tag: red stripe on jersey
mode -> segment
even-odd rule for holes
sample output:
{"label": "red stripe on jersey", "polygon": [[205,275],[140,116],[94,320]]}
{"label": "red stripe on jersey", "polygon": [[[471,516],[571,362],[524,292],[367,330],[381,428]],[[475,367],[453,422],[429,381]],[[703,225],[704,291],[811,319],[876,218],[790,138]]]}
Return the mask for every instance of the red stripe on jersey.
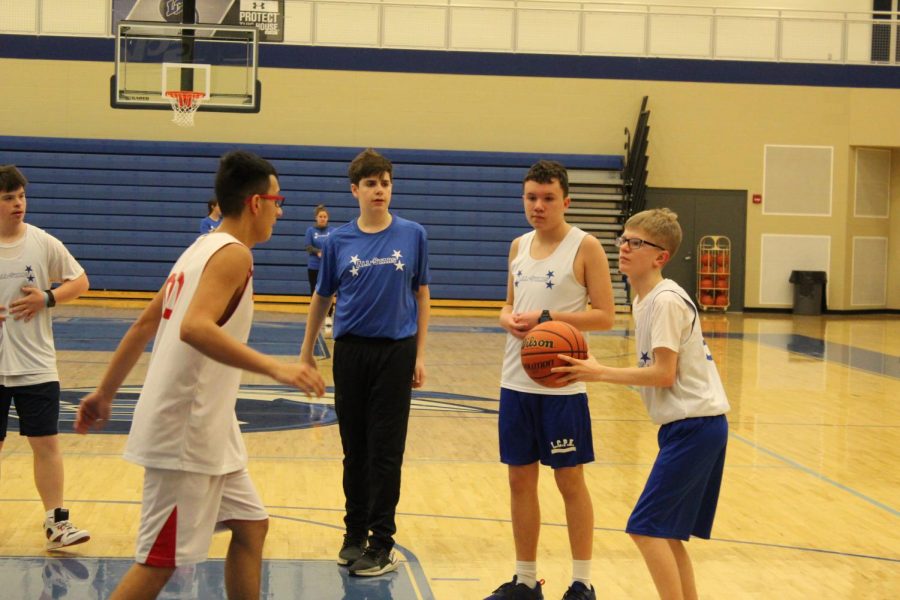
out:
{"label": "red stripe on jersey", "polygon": [[177,536],[177,505],[172,511],[159,533],[144,563],[145,565],[155,567],[165,567],[172,568],[176,567],[175,557]]}

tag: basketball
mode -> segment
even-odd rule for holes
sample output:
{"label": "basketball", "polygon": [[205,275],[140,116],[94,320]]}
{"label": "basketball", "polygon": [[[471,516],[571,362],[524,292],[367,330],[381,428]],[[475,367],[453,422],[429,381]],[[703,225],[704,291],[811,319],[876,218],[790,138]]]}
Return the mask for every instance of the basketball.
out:
{"label": "basketball", "polygon": [[725,274],[728,272],[727,267],[728,266],[722,265],[717,267],[716,272],[718,274]]}
{"label": "basketball", "polygon": [[715,288],[720,289],[727,289],[728,287],[728,282],[726,279],[722,278],[723,279],[718,279],[715,283]]}
{"label": "basketball", "polygon": [[587,347],[584,337],[581,332],[570,324],[559,321],[549,321],[539,324],[528,333],[522,341],[521,352],[521,362],[526,373],[534,381],[542,386],[554,388],[564,386],[558,380],[561,374],[557,373],[551,373],[551,368],[569,365],[556,355],[565,354],[577,359],[587,359]]}
{"label": "basketball", "polygon": [[701,265],[705,267],[709,267],[711,263],[711,257],[710,253],[706,252],[705,252],[701,254]]}
{"label": "basketball", "polygon": [[718,306],[724,306],[728,305],[728,296],[725,294],[719,293],[715,298],[715,304]]}
{"label": "basketball", "polygon": [[712,288],[713,286],[713,280],[710,278],[701,278],[700,283],[700,287],[703,288]]}
{"label": "basketball", "polygon": [[709,306],[714,304],[714,299],[712,294],[707,293],[703,293],[700,297],[700,303],[703,305]]}
{"label": "basketball", "polygon": [[727,262],[728,262],[726,254],[722,253],[717,255],[716,260],[716,264],[719,266],[727,266]]}

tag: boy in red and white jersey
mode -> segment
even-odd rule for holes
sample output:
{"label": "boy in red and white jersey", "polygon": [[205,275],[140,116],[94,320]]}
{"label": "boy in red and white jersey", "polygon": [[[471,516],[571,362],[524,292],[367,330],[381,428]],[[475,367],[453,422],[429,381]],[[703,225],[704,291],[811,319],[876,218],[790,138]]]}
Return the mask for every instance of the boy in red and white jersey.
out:
{"label": "boy in red and white jersey", "polygon": [[134,564],[110,598],[156,598],[177,567],[205,561],[215,528],[230,528],[232,536],[226,562],[226,589],[229,597],[259,597],[263,545],[268,527],[268,516],[247,471],[247,455],[234,411],[242,369],[267,375],[279,382],[321,397],[325,384],[314,368],[299,363],[287,364],[247,347],[253,312],[251,247],[270,238],[283,204],[276,172],[270,163],[248,152],[234,151],[222,157],[216,179],[216,194],[224,218],[217,230],[198,239],[178,260],[162,288],[122,339],[97,390],[81,400],[75,429],[82,434],[108,420],[114,395],[154,334],[154,348],[125,451],[125,459],[145,467],[141,522]]}

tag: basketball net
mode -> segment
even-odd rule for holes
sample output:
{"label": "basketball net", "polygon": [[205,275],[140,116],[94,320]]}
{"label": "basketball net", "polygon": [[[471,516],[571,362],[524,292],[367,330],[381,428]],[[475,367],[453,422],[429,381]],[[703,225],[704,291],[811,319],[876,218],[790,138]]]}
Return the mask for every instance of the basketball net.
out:
{"label": "basketball net", "polygon": [[194,115],[198,108],[201,102],[205,100],[205,94],[201,92],[176,90],[174,91],[166,91],[165,95],[168,97],[174,113],[172,121],[182,127],[190,127],[194,126]]}

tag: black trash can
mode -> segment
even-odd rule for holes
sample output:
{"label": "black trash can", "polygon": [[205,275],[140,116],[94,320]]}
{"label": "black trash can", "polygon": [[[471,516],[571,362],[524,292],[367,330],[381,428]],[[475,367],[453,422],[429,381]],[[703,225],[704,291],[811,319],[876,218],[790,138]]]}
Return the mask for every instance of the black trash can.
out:
{"label": "black trash can", "polygon": [[794,284],[793,313],[803,315],[820,315],[826,308],[825,286],[827,281],[826,271],[803,271],[793,270],[790,276],[789,282]]}

